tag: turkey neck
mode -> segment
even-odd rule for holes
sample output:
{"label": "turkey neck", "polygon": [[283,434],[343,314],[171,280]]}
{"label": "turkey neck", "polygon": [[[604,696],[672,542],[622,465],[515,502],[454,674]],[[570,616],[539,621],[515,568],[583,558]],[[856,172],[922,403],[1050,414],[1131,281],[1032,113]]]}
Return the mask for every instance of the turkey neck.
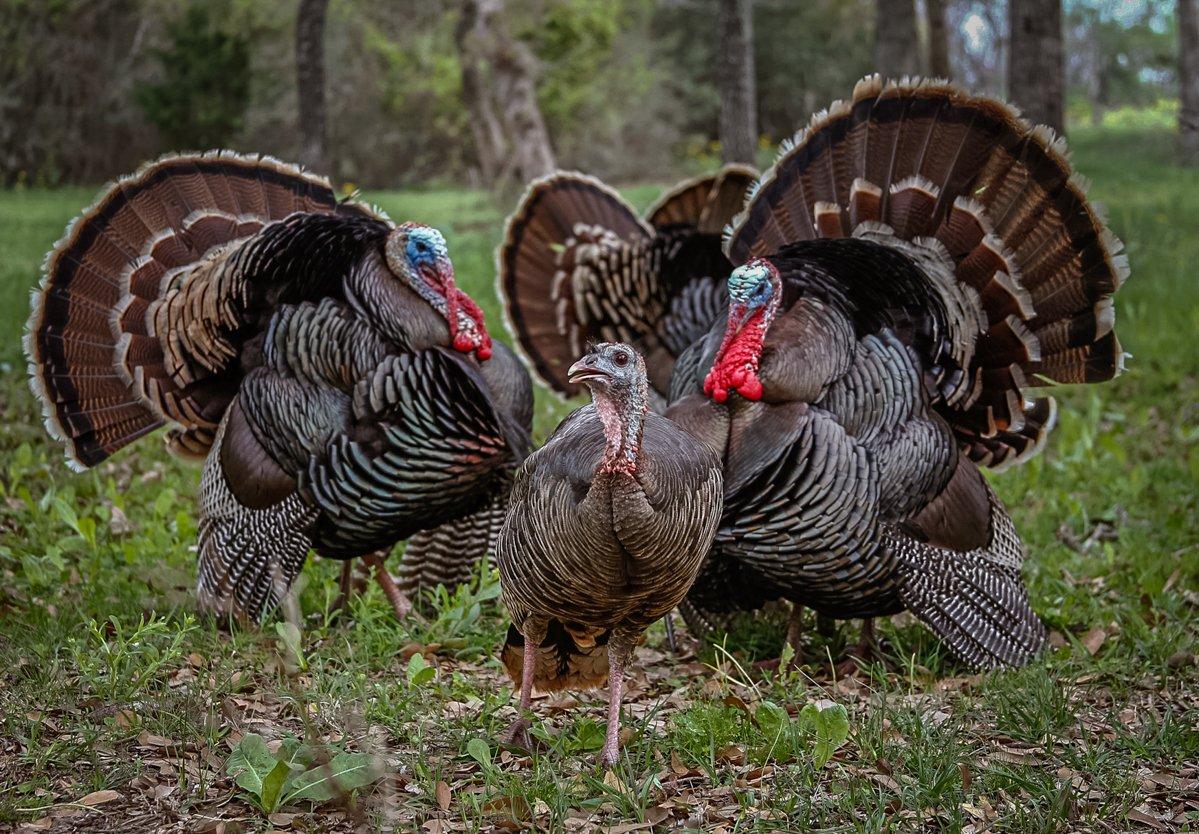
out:
{"label": "turkey neck", "polygon": [[632,391],[616,395],[607,390],[593,390],[593,401],[602,425],[605,438],[605,453],[597,471],[606,473],[621,472],[631,474],[636,471],[638,454],[641,446],[644,421],[648,406],[646,380],[640,379]]}

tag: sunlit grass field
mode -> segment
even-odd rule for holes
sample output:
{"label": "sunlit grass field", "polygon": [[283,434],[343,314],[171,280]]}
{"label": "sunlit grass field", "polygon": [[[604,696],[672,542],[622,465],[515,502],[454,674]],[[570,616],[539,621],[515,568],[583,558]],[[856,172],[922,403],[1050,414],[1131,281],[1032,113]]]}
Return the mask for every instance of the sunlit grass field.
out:
{"label": "sunlit grass field", "polygon": [[[670,657],[656,628],[639,654],[625,725],[632,729],[621,766],[607,779],[594,763],[604,727],[601,700],[589,694],[537,700],[543,749],[526,758],[498,749],[494,739],[514,716],[509,688],[492,653],[504,628],[494,576],[432,600],[422,617],[398,624],[373,585],[346,613],[333,613],[338,565],[314,560],[303,573],[301,634],[267,625],[231,633],[190,616],[198,468],[169,458],[155,437],[83,476],[71,473],[44,432],[26,382],[19,340],[43,254],[94,193],[90,190],[0,192],[0,737],[0,828],[34,822],[39,830],[149,830],[170,824],[189,830],[350,830],[359,825],[407,831],[584,830],[624,824],[717,831],[829,830],[1170,831],[1199,826],[1199,497],[1199,173],[1173,168],[1168,133],[1111,130],[1073,135],[1074,156],[1130,253],[1132,277],[1117,299],[1117,330],[1130,357],[1125,375],[1104,387],[1060,391],[1061,417],[1044,455],[993,480],[1029,546],[1027,573],[1035,608],[1054,632],[1054,650],[1028,670],[977,677],[953,666],[923,629],[902,617],[882,626],[886,659],[852,680],[836,680],[827,669],[858,626],[809,639],[810,663],[793,675],[756,671],[751,662],[780,643],[776,623],[752,624],[720,650]],[[506,208],[480,192],[369,193],[393,218],[425,221],[445,231],[461,285],[482,305],[494,335],[506,339],[493,286],[494,254]],[[371,777],[353,793],[268,789],[226,772],[254,751],[254,733],[269,741],[267,768],[293,754],[300,770],[340,755],[370,754]],[[798,714],[805,705],[846,707],[850,728],[844,744]],[[540,440],[570,408],[539,390],[536,430]],[[638,206],[649,203],[658,185],[625,189]]]}

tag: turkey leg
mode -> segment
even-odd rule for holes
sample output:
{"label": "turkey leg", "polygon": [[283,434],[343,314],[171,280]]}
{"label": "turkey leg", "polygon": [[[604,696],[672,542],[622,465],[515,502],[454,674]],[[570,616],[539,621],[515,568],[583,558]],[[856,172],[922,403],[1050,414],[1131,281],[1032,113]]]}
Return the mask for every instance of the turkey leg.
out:
{"label": "turkey leg", "polygon": [[633,643],[613,635],[609,643],[608,653],[609,661],[609,699],[606,738],[601,755],[601,764],[608,768],[614,767],[619,759],[620,718],[626,665],[632,654]]}
{"label": "turkey leg", "polygon": [[363,561],[374,569],[376,578],[388,599],[398,620],[404,620],[412,610],[412,604],[405,594],[401,592],[387,569],[383,557],[377,552],[363,557]]}
{"label": "turkey leg", "polygon": [[868,618],[863,620],[860,636],[858,643],[849,649],[849,656],[838,663],[835,667],[836,674],[840,677],[853,677],[859,670],[859,662],[866,663],[876,659],[878,647],[874,627],[874,618]]}
{"label": "turkey leg", "polygon": [[530,721],[524,717],[530,708],[534,676],[535,676],[536,662],[540,641],[532,641],[528,635],[524,635],[520,700],[518,708],[518,717],[505,732],[502,738],[504,742],[526,750],[531,748],[528,732]]}
{"label": "turkey leg", "polygon": [[669,649],[672,654],[678,654],[678,649],[673,622],[673,612],[668,612],[663,619],[666,632],[667,642]]}

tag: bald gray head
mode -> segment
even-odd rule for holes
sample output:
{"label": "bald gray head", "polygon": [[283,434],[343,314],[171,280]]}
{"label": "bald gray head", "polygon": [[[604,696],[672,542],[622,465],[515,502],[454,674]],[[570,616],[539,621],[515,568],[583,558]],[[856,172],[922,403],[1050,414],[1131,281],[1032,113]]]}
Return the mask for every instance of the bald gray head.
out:
{"label": "bald gray head", "polygon": [[624,343],[599,343],[569,368],[568,377],[569,382],[587,385],[591,393],[608,441],[605,463],[610,468],[619,467],[630,471],[635,468],[644,417],[648,407],[648,387],[644,360],[636,350]]}

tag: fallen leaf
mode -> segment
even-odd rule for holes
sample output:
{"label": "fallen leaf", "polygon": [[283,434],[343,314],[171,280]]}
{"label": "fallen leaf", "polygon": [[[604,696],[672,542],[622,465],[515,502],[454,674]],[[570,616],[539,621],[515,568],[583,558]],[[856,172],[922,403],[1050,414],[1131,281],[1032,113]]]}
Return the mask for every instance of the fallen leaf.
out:
{"label": "fallen leaf", "polygon": [[1081,639],[1081,643],[1090,656],[1095,656],[1107,638],[1107,632],[1105,628],[1101,626],[1097,626],[1088,631]]}
{"label": "fallen leaf", "polygon": [[441,810],[446,813],[449,809],[451,800],[451,793],[449,785],[444,781],[439,780],[436,785],[435,790],[436,801]]}
{"label": "fallen leaf", "polygon": [[746,760],[746,752],[743,746],[732,743],[727,745],[718,752],[716,757],[718,762],[728,763],[735,766],[744,764]]}
{"label": "fallen leaf", "polygon": [[1134,808],[1128,812],[1128,819],[1149,826],[1158,830],[1169,830],[1169,827],[1156,817],[1139,808]]}
{"label": "fallen leaf", "polygon": [[121,794],[114,790],[101,790],[90,793],[79,800],[79,804],[90,807],[97,806],[121,799]]}

